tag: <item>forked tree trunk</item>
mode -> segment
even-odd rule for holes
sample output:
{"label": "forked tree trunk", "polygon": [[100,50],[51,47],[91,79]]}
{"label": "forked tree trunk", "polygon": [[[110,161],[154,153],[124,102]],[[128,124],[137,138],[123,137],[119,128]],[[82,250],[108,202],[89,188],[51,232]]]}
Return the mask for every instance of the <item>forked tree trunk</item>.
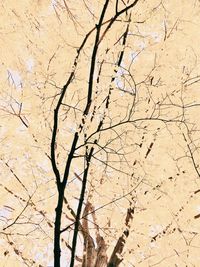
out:
{"label": "forked tree trunk", "polygon": [[[126,241],[129,235],[130,228],[132,219],[133,219],[134,209],[133,207],[128,208],[126,217],[125,222],[125,228],[122,234],[117,241],[112,253],[109,262],[107,255],[107,246],[104,239],[100,234],[98,225],[95,218],[95,210],[91,203],[87,202],[83,214],[83,221],[81,231],[83,235],[84,241],[84,252],[83,259],[81,267],[118,267],[123,260],[123,256],[122,255]],[[97,246],[95,249],[95,244],[94,240],[91,236],[89,230],[88,222],[87,218],[87,214],[92,214],[93,220],[94,225],[96,229],[96,237],[95,237]]]}

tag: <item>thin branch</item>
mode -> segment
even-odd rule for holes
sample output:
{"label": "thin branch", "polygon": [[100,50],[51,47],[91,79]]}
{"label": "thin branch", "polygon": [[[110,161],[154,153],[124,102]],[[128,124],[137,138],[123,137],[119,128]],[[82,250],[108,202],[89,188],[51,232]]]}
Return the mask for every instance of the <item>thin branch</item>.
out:
{"label": "thin branch", "polygon": [[[131,190],[128,193],[124,194],[121,196],[109,202],[108,202],[105,204],[95,209],[84,216],[83,215],[80,219],[86,218],[88,215],[92,214],[97,211],[102,209],[116,202],[117,202],[122,199],[128,196],[129,195],[133,194],[131,193],[133,192],[137,189],[142,182],[142,180],[140,180],[136,186]],[[64,232],[70,228],[75,224],[73,223],[71,223],[71,224],[64,228],[59,232],[63,233]]]}
{"label": "thin branch", "polygon": [[87,102],[86,107],[84,111],[84,115],[86,115],[88,114],[92,99],[93,80],[93,79],[95,67],[96,59],[99,43],[100,33],[104,17],[109,3],[109,0],[106,0],[100,17],[99,22],[96,26],[97,31],[96,32],[95,42],[94,45],[92,55],[90,71],[89,78],[88,92],[87,97]]}

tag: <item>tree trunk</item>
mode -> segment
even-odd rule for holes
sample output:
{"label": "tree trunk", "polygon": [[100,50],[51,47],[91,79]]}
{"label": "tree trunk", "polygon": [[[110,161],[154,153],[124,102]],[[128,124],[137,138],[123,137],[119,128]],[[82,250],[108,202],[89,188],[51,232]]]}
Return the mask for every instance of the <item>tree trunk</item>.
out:
{"label": "tree trunk", "polygon": [[61,231],[60,233],[61,227],[61,223],[62,211],[64,196],[64,190],[62,189],[59,190],[58,201],[57,206],[55,210],[55,220],[54,237],[54,267],[60,267],[60,258],[61,254],[60,241]]}

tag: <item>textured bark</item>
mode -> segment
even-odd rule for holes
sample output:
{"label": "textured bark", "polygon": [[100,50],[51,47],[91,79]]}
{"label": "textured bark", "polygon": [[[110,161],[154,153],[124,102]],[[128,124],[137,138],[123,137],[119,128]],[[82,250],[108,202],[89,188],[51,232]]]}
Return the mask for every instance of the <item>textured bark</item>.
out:
{"label": "textured bark", "polygon": [[[84,217],[82,225],[82,231],[84,239],[84,253],[82,267],[103,267],[107,265],[107,256],[106,251],[107,247],[105,242],[103,238],[99,233],[99,229],[97,224],[96,224],[94,207],[92,206],[90,202],[87,202],[86,206],[84,210],[83,217]],[[96,236],[95,236],[97,247],[95,248],[94,240],[91,236],[89,230],[88,222],[87,218],[87,214],[92,214],[93,220],[94,225],[96,229]]]}
{"label": "textured bark", "polygon": [[[90,235],[88,225],[88,221],[87,219],[83,219],[82,228],[83,228],[82,231],[84,239],[84,245],[83,262],[82,267],[90,267],[94,266],[96,257],[96,252],[94,242],[91,236]],[[88,201],[87,203],[84,210],[83,216],[85,216],[89,213],[91,205]]]}
{"label": "textured bark", "polygon": [[123,257],[122,255],[126,241],[129,235],[129,231],[131,224],[131,220],[132,222],[134,212],[134,208],[130,207],[127,211],[127,213],[125,221],[125,230],[124,230],[122,235],[120,236],[118,240],[111,256],[109,262],[107,266],[110,267],[115,267],[119,266],[122,261],[123,261]]}

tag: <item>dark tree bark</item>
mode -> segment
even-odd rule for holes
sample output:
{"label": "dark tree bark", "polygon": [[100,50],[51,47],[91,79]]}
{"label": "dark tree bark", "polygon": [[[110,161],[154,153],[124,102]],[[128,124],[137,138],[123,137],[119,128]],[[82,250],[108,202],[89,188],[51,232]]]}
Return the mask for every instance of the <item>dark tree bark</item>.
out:
{"label": "dark tree bark", "polygon": [[[71,73],[66,83],[63,87],[58,101],[56,107],[54,111],[54,123],[52,132],[51,147],[51,160],[52,166],[56,179],[57,188],[58,192],[58,198],[57,205],[55,211],[54,245],[54,267],[60,267],[61,247],[60,248],[61,234],[62,233],[61,226],[62,215],[63,209],[63,205],[64,197],[70,171],[71,165],[77,146],[78,142],[84,126],[85,118],[88,114],[90,110],[92,102],[93,85],[94,75],[96,64],[98,49],[101,42],[106,34],[120,15],[127,12],[131,8],[137,4],[138,0],[136,0],[131,4],[127,6],[123,9],[117,12],[112,18],[105,22],[103,22],[107,8],[108,8],[109,0],[106,0],[103,7],[98,23],[94,29],[93,29],[87,34],[78,50]],[[88,81],[88,86],[87,99],[84,110],[82,115],[82,119],[79,125],[78,131],[74,135],[73,141],[72,143],[70,152],[67,159],[64,173],[63,178],[61,178],[59,170],[57,166],[55,153],[56,145],[57,132],[59,128],[59,113],[61,105],[66,93],[67,89],[71,83],[75,75],[75,70],[77,66],[77,62],[81,51],[85,44],[89,36],[94,30],[96,27],[96,35],[93,48],[91,59],[89,76]],[[77,238],[80,225],[80,219],[87,183],[87,179],[90,163],[93,155],[94,147],[91,147],[88,155],[87,152],[85,156],[86,160],[86,168],[84,171],[82,186],[76,215],[72,244],[71,252],[71,256],[70,267],[73,267],[75,262]],[[101,257],[97,257],[95,266],[100,267],[105,260],[101,261]],[[103,125],[104,117],[100,122],[96,132],[100,132]],[[128,32],[128,26],[123,36],[123,45],[125,44]],[[109,91],[106,103],[106,109],[108,109],[110,92],[110,88]],[[103,33],[101,35],[101,29],[103,24],[108,24]],[[118,67],[122,61],[123,55],[123,51],[122,51],[119,58]],[[101,239],[98,240],[104,248],[103,242],[105,241]],[[102,258],[106,258],[104,250]],[[99,249],[98,253],[102,253],[103,250]],[[98,141],[95,139],[94,144]]]}

